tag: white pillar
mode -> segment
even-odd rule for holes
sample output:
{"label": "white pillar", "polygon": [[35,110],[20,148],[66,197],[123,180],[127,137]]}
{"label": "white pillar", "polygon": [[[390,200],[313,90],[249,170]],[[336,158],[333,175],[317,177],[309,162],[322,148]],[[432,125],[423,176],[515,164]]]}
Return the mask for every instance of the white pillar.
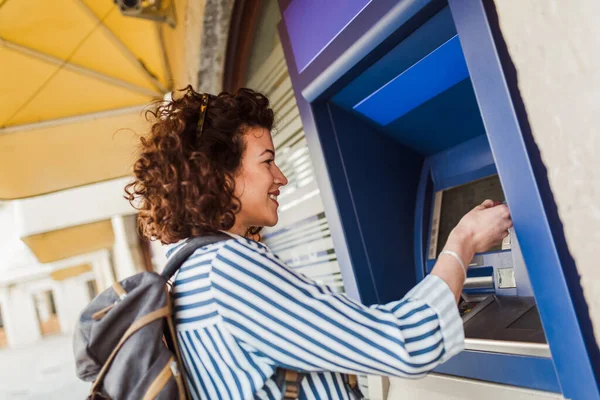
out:
{"label": "white pillar", "polygon": [[0,289],[0,318],[2,318],[3,326],[5,334],[7,337],[7,341],[6,345],[8,346],[8,342],[9,328],[7,325],[7,316],[9,300],[8,290],[5,286]]}
{"label": "white pillar", "polygon": [[54,297],[55,304],[61,332],[66,333],[72,331],[72,327],[69,326],[69,321],[68,310],[70,301],[69,294],[64,285],[64,281],[58,281],[53,286],[52,293]]}
{"label": "white pillar", "polygon": [[72,333],[78,320],[82,310],[89,304],[90,300],[87,285],[87,280],[93,279],[92,274],[85,274],[89,278],[83,277],[75,277],[59,282],[54,292],[61,329],[65,333]]}
{"label": "white pillar", "polygon": [[164,268],[167,262],[167,260],[164,249],[160,241],[156,240],[150,242],[150,251],[152,259],[153,266],[156,272],[160,273]]}
{"label": "white pillar", "polygon": [[115,278],[112,267],[112,263],[110,258],[110,254],[106,249],[98,254],[99,255],[92,260],[92,267],[97,284],[98,291],[99,293],[103,291],[109,287],[115,282]]}
{"label": "white pillar", "polygon": [[116,279],[120,281],[127,277],[135,274],[138,272],[135,264],[133,255],[130,248],[127,232],[123,216],[116,216],[111,219],[115,238],[115,243],[113,249],[116,277]]}
{"label": "white pillar", "polygon": [[25,285],[11,285],[8,289],[8,301],[5,305],[4,310],[4,321],[6,329],[7,339],[9,347],[22,346],[36,341],[41,338],[39,323],[36,313],[33,296],[27,289]]}

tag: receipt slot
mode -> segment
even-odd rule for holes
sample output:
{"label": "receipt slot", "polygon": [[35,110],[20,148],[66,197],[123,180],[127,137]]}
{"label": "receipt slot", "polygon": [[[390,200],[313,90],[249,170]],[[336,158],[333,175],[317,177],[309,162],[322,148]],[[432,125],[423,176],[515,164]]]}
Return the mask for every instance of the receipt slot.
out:
{"label": "receipt slot", "polygon": [[466,349],[437,368],[438,373],[557,393],[569,398],[600,398],[594,365],[592,325],[582,317],[586,307],[579,288],[566,279],[577,272],[564,258],[566,244],[560,227],[546,206],[553,203],[552,193],[544,189],[546,176],[539,173],[541,161],[533,156],[537,150],[532,140],[521,130],[486,12],[486,1],[354,0],[350,1],[280,0],[282,15],[280,34],[295,94],[347,294],[365,304],[381,304],[399,299],[430,272],[452,229],[464,214],[487,198],[508,203],[514,224],[509,237],[496,247],[473,258],[458,309],[464,324]]}

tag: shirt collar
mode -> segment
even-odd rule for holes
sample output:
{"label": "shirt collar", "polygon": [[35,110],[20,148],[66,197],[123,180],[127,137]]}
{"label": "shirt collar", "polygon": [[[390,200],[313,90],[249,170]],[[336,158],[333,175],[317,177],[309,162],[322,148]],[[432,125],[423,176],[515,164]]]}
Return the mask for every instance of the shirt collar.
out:
{"label": "shirt collar", "polygon": [[[165,253],[166,258],[168,259],[175,254],[178,250],[182,248],[185,243],[190,238],[185,238],[175,243],[167,244],[168,245],[163,245],[163,249]],[[242,239],[243,237],[237,234],[230,232],[222,230],[218,231],[221,232],[230,236],[233,238],[238,239]]]}

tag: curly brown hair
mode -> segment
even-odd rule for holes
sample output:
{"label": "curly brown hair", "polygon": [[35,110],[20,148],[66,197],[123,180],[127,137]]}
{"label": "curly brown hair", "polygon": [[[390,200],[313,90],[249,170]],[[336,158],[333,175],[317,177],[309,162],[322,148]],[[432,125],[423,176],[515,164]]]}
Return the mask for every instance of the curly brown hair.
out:
{"label": "curly brown hair", "polygon": [[152,240],[160,240],[163,244],[174,243],[187,237],[198,236],[219,230],[228,230],[234,225],[236,213],[240,210],[240,201],[235,195],[234,178],[239,169],[245,148],[244,131],[250,127],[261,127],[271,131],[274,123],[274,114],[265,96],[250,89],[241,88],[234,93],[225,92],[210,97],[201,134],[197,126],[200,114],[201,95],[189,86],[177,92],[178,97],[170,101],[155,101],[146,113],[146,117],[152,124],[149,135],[141,138],[140,155],[133,168],[135,180],[125,187],[126,197],[139,212],[138,225],[141,234]]}

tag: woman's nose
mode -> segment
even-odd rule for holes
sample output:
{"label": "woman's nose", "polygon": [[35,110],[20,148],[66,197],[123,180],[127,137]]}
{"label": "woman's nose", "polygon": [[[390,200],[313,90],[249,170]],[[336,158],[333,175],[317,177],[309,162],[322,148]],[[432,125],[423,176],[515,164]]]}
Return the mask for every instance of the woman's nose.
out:
{"label": "woman's nose", "polygon": [[288,184],[288,180],[283,173],[279,167],[277,167],[276,170],[275,183],[280,184],[278,185],[284,186]]}

